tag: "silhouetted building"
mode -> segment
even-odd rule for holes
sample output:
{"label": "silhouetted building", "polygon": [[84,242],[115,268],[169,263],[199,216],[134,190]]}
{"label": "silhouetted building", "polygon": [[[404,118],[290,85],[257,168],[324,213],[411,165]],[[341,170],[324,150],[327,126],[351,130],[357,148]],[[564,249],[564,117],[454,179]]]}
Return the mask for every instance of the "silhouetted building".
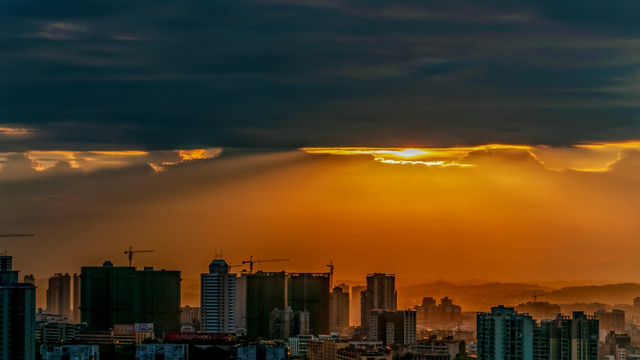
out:
{"label": "silhouetted building", "polygon": [[180,271],[154,270],[150,267],[146,267],[142,270],[137,270],[133,267],[115,267],[108,261],[101,267],[82,267],[81,278],[81,315],[82,321],[87,323],[89,327],[105,329],[110,328],[115,324],[153,323],[156,336],[160,337],[164,331],[180,331]]}
{"label": "silhouetted building", "polygon": [[350,312],[350,326],[361,326],[361,293],[366,290],[366,286],[353,286],[351,289]]}
{"label": "silhouetted building", "polygon": [[73,277],[73,290],[72,288],[73,295],[72,304],[73,302],[72,316],[74,323],[80,323],[81,318],[80,305],[81,304],[80,297],[80,276],[74,272]]}
{"label": "silhouetted building", "polygon": [[229,268],[227,263],[221,259],[214,259],[209,266],[209,273],[205,274],[201,274],[201,330],[205,332],[218,333],[235,333],[235,282],[236,275],[228,272]]}
{"label": "silhouetted building", "polygon": [[27,283],[35,285],[35,279],[33,274],[28,274],[24,276],[23,281],[25,283]]}
{"label": "silhouetted building", "polygon": [[49,313],[54,314],[64,315],[71,318],[71,278],[69,274],[56,273],[54,276],[49,278],[48,283],[48,288],[46,291],[46,308]]}
{"label": "silhouetted building", "polygon": [[536,301],[531,302],[521,303],[515,309],[521,313],[529,313],[533,318],[537,320],[548,319],[554,319],[557,315],[562,313],[560,305],[556,304],[552,304],[548,302]]}
{"label": "silhouetted building", "polygon": [[[186,305],[185,307],[181,308],[181,312],[180,317],[181,328],[189,327],[188,332],[195,332],[200,328],[201,316],[201,312],[199,307],[193,307]],[[184,329],[180,331],[185,331]]]}
{"label": "silhouetted building", "polygon": [[18,270],[12,270],[12,257],[5,254],[0,256],[0,359],[19,359],[34,360],[36,355],[35,344],[35,285],[28,283],[18,283]]}
{"label": "silhouetted building", "polygon": [[420,326],[438,329],[453,329],[462,323],[461,307],[452,303],[454,302],[447,297],[441,299],[441,304],[436,306],[436,302],[432,297],[427,297],[423,298],[422,305],[416,306],[415,308],[417,315],[417,321]]}
{"label": "silhouetted building", "polygon": [[607,334],[612,331],[616,333],[625,333],[625,312],[621,310],[614,309],[610,312],[608,312],[603,309],[594,312],[595,318],[599,320],[599,337],[604,340]]}
{"label": "silhouetted building", "polygon": [[331,294],[330,304],[331,308],[331,332],[336,332],[343,333],[349,326],[349,293],[347,289],[346,293],[342,287],[335,286]]}
{"label": "silhouetted building", "polygon": [[361,293],[361,325],[365,331],[365,333],[368,333],[369,327],[369,321],[371,310],[376,310],[397,311],[397,293],[395,289],[395,274],[376,273],[367,275],[367,289]]}
{"label": "silhouetted building", "polygon": [[234,306],[235,310],[235,318],[234,320],[235,328],[234,332],[237,334],[246,334],[246,318],[247,296],[247,278],[248,274],[242,273],[235,278],[235,302]]}
{"label": "silhouetted building", "polygon": [[477,347],[478,359],[487,360],[533,360],[533,321],[531,316],[527,314],[519,314],[512,308],[508,308],[501,305],[491,309],[491,313],[477,313]]}
{"label": "silhouetted building", "polygon": [[329,334],[330,330],[330,277],[329,273],[288,273],[287,292],[288,296],[287,301],[287,305],[291,307],[294,312],[301,311],[309,311],[309,334],[315,335],[324,334]]}
{"label": "silhouetted building", "polygon": [[273,309],[270,314],[269,329],[269,337],[272,339],[280,339],[285,340],[292,336],[305,335],[309,335],[309,311],[293,311],[290,306],[284,309]]}
{"label": "silhouetted building", "polygon": [[416,343],[416,312],[412,310],[391,311],[379,310],[371,310],[369,330],[369,340],[376,341],[382,341],[384,346],[399,345],[411,345]]}
{"label": "silhouetted building", "polygon": [[286,290],[287,280],[285,272],[265,272],[259,271],[252,274],[246,274],[246,332],[248,337],[252,339],[259,338],[267,338],[269,335],[269,326],[270,314],[273,309],[284,309],[286,306]]}

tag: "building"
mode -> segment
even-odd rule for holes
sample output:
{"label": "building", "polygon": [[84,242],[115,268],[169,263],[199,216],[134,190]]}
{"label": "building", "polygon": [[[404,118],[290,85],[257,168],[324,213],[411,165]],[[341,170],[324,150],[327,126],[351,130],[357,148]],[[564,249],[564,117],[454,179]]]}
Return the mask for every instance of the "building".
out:
{"label": "building", "polygon": [[445,355],[448,360],[454,359],[459,354],[461,342],[454,340],[451,336],[439,339],[433,334],[429,339],[417,340],[415,355]]}
{"label": "building", "polygon": [[307,344],[307,356],[308,360],[336,360],[338,355],[338,350],[349,347],[349,343],[344,341],[339,341],[332,339],[317,339],[315,340],[309,340]]}
{"label": "building", "polygon": [[136,347],[135,360],[186,360],[188,353],[188,344],[137,344]]}
{"label": "building", "polygon": [[35,343],[35,285],[28,283],[18,283],[18,270],[12,270],[12,257],[6,254],[0,255],[0,319],[1,323],[0,332],[0,359],[22,359],[31,360],[35,359],[36,354]]}
{"label": "building", "polygon": [[599,338],[604,340],[608,333],[612,331],[619,334],[625,332],[625,312],[621,310],[614,309],[610,312],[605,311],[603,308],[599,310],[594,312],[595,318],[599,320]]}
{"label": "building", "polygon": [[201,318],[201,314],[200,307],[192,307],[187,305],[181,309],[180,319],[181,327],[181,331],[186,332],[194,332],[200,330]]}
{"label": "building", "polygon": [[46,291],[46,307],[48,313],[55,314],[64,315],[71,318],[71,278],[69,274],[56,273],[54,276],[49,278],[48,283],[48,288]]}
{"label": "building", "polygon": [[350,313],[350,326],[361,326],[361,293],[366,290],[366,286],[352,286],[351,290]]}
{"label": "building", "polygon": [[527,313],[531,314],[532,318],[539,321],[543,319],[554,319],[557,315],[562,313],[560,305],[547,302],[539,301],[529,301],[531,302],[522,303],[517,306],[516,310],[521,313]]}
{"label": "building", "polygon": [[28,274],[24,276],[23,281],[25,283],[29,283],[35,285],[35,278],[33,274]]}
{"label": "building", "polygon": [[294,312],[299,312],[308,311],[309,315],[309,334],[315,335],[326,334],[330,333],[330,273],[289,273],[287,283],[287,305],[291,307]]}
{"label": "building", "polygon": [[39,308],[36,314],[35,335],[36,341],[40,343],[53,345],[54,344],[67,343],[75,339],[76,333],[76,328],[66,316],[62,315],[46,313]]}
{"label": "building", "polygon": [[349,326],[349,294],[348,290],[344,291],[343,287],[337,286],[332,291],[330,299],[331,332],[344,333]]}
{"label": "building", "polygon": [[284,309],[286,306],[286,286],[287,284],[285,272],[265,272],[260,271],[246,275],[246,336],[252,339],[261,338],[267,338],[269,335],[269,326],[270,314],[273,309]]}
{"label": "building", "polygon": [[42,360],[64,360],[68,359],[79,360],[99,360],[100,356],[99,345],[66,345],[49,347],[51,346],[42,345],[40,348],[40,355],[42,356]]}
{"label": "building", "polygon": [[117,324],[153,323],[156,337],[161,337],[164,331],[180,331],[180,271],[154,270],[150,267],[146,267],[142,270],[137,270],[133,267],[115,267],[108,261],[101,267],[83,267],[81,274],[81,303],[80,307],[82,322],[86,322],[89,328],[107,329]]}
{"label": "building", "polygon": [[527,314],[519,314],[512,308],[508,308],[501,305],[491,309],[491,313],[477,313],[477,351],[478,359],[487,360],[533,360],[533,321],[531,316]]}
{"label": "building", "polygon": [[308,311],[293,311],[291,307],[287,307],[284,309],[273,309],[270,314],[269,327],[269,339],[280,339],[285,340],[292,336],[303,335],[309,335],[309,327],[310,317]]}
{"label": "building", "polygon": [[205,332],[218,333],[231,333],[235,332],[235,295],[236,275],[229,272],[228,264],[223,259],[214,259],[209,266],[209,273],[201,274],[201,330]]}
{"label": "building", "polygon": [[74,272],[73,277],[73,295],[72,304],[73,302],[72,317],[74,323],[80,323],[81,318],[80,305],[81,304],[80,297],[80,276]]}
{"label": "building", "polygon": [[412,310],[390,311],[380,310],[371,310],[368,339],[375,341],[382,341],[384,346],[399,345],[412,345],[416,343],[416,312]]}
{"label": "building", "polygon": [[424,297],[421,305],[415,307],[418,326],[439,329],[445,329],[450,330],[459,326],[462,322],[462,315],[460,306],[453,304],[453,301],[447,297],[442,298],[440,305],[436,305],[436,301],[430,297]]}
{"label": "building", "polygon": [[369,317],[372,310],[397,311],[397,293],[395,289],[395,274],[375,273],[367,275],[367,289],[361,293],[361,325],[367,334],[369,327]]}
{"label": "building", "polygon": [[599,329],[598,320],[593,316],[588,316],[580,311],[573,311],[573,318],[566,316],[559,315],[551,322],[547,322],[549,331],[549,360],[598,360],[598,343]]}
{"label": "building", "polygon": [[314,335],[298,335],[291,337],[287,340],[290,350],[290,355],[293,357],[307,357],[307,345],[308,341],[316,339]]}
{"label": "building", "polygon": [[287,359],[287,349],[284,343],[266,342],[259,342],[261,343],[242,346],[238,346],[236,349],[236,360],[283,360]]}
{"label": "building", "polygon": [[247,273],[242,273],[236,277],[235,292],[236,290],[234,307],[235,313],[235,317],[234,321],[235,327],[235,333],[239,335],[246,335],[246,318],[247,296]]}

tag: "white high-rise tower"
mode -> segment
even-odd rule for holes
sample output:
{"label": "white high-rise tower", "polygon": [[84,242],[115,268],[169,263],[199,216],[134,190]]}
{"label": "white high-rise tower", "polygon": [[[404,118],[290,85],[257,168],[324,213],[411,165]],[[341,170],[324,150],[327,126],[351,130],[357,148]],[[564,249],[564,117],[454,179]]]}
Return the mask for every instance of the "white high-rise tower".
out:
{"label": "white high-rise tower", "polygon": [[209,273],[201,274],[201,330],[205,332],[216,333],[234,333],[235,307],[235,274],[230,274],[228,265],[223,259],[214,259],[209,266]]}

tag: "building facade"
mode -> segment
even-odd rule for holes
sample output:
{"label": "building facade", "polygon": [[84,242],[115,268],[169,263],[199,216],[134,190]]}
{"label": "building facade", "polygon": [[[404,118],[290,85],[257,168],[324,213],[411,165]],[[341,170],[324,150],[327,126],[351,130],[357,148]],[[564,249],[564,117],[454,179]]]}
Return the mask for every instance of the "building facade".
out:
{"label": "building facade", "polygon": [[154,270],[148,266],[141,270],[137,270],[133,267],[115,267],[108,261],[101,267],[83,267],[81,274],[81,303],[80,307],[82,322],[86,322],[89,327],[104,329],[111,328],[115,324],[153,323],[156,336],[160,338],[164,331],[180,331],[180,271]]}
{"label": "building facade", "polygon": [[265,272],[260,271],[246,275],[246,306],[245,310],[246,322],[246,333],[248,337],[252,339],[261,338],[267,338],[269,335],[269,328],[270,314],[273,309],[284,309],[287,303],[286,294],[287,279],[285,272]]}
{"label": "building facade", "polygon": [[382,341],[384,346],[399,345],[414,345],[416,342],[416,312],[412,310],[390,311],[380,310],[371,310],[369,331],[368,338],[373,341]]}
{"label": "building facade", "polygon": [[48,287],[46,291],[46,308],[49,313],[67,316],[69,319],[71,316],[71,278],[69,274],[56,273],[54,276],[49,278],[48,283]]}
{"label": "building facade", "polygon": [[315,335],[326,334],[330,333],[330,273],[289,273],[287,283],[287,305],[291,307],[294,312],[299,312],[308,311],[309,315],[309,334]]}
{"label": "building facade", "polygon": [[371,310],[397,311],[397,293],[395,289],[395,274],[375,273],[367,275],[367,289],[361,293],[361,325],[366,333],[368,332],[369,328]]}
{"label": "building facade", "polygon": [[477,313],[477,345],[478,359],[487,360],[533,360],[533,321],[531,316],[527,314],[519,314],[512,308],[508,308],[501,305],[491,309],[491,313]]}
{"label": "building facade", "polygon": [[35,359],[36,352],[35,347],[35,285],[28,283],[18,283],[18,271],[12,269],[12,257],[3,253],[0,258],[0,359],[22,359],[31,360]]}
{"label": "building facade", "polygon": [[330,300],[331,332],[343,333],[349,328],[349,291],[344,291],[343,287],[335,286],[331,294]]}
{"label": "building facade", "polygon": [[201,305],[200,309],[201,317],[201,330],[205,332],[218,333],[235,333],[235,293],[236,275],[229,272],[228,264],[223,259],[215,259],[209,266],[209,273],[201,274]]}

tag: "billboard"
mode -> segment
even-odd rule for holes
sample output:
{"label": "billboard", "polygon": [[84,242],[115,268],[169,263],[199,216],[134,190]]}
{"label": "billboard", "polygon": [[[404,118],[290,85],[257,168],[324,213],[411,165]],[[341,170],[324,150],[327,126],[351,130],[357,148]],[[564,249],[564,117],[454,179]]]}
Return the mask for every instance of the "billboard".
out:
{"label": "billboard", "polygon": [[191,332],[187,333],[175,332],[164,332],[163,337],[163,342],[223,342],[235,340],[235,334],[227,333],[199,333]]}
{"label": "billboard", "polygon": [[135,328],[133,324],[114,324],[113,327],[113,335],[134,335],[134,332]]}
{"label": "billboard", "polygon": [[136,323],[135,326],[135,331],[136,333],[147,332],[153,332],[154,330],[154,324],[152,323]]}

